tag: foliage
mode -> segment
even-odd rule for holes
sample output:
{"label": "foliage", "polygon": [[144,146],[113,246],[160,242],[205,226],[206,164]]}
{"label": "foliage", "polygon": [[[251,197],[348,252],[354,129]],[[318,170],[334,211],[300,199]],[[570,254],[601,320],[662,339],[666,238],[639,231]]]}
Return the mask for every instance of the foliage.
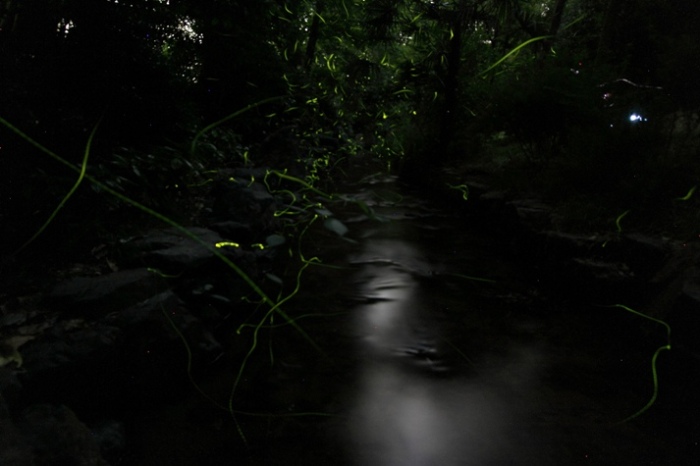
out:
{"label": "foliage", "polygon": [[[278,198],[285,231],[275,232],[268,243],[279,246],[316,223],[342,238],[347,230],[322,203],[346,161],[364,155],[390,166],[404,163],[421,181],[434,181],[444,163],[469,165],[481,154],[498,167],[506,188],[533,190],[558,201],[573,222],[615,225],[625,211],[625,224],[660,229],[676,227],[679,215],[692,215],[685,228],[696,233],[697,196],[691,196],[699,175],[696,138],[682,147],[673,143],[676,120],[693,120],[700,99],[697,88],[697,1],[683,0],[684,9],[648,2],[605,0],[462,0],[439,2],[424,0],[214,0],[210,2],[143,0],[5,0],[0,15],[0,59],[6,65],[0,77],[2,118],[14,124],[1,128],[0,177],[0,220],[6,226],[1,248],[14,250],[51,222],[44,236],[81,238],[56,232],[92,231],[102,221],[107,231],[126,217],[113,215],[127,207],[179,228],[196,220],[198,200],[221,169],[246,167],[265,174],[260,181]],[[279,307],[298,291],[303,270],[317,261],[289,248],[298,268],[275,300],[222,253],[220,258],[254,290],[266,309],[254,325],[249,357],[255,352],[259,332],[277,315],[304,334],[298,324]],[[227,407],[233,412],[233,394],[246,365],[242,365]],[[468,198],[468,184],[449,185]],[[43,251],[70,254],[69,249],[49,246]],[[97,193],[78,189],[86,179]],[[629,121],[632,111],[649,120]],[[56,154],[31,141],[46,141]],[[100,134],[90,133],[100,120]]]}

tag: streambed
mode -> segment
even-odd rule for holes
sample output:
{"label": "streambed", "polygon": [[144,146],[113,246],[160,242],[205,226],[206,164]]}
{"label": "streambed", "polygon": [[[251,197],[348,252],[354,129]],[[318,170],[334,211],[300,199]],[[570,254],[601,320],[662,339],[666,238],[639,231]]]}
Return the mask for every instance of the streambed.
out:
{"label": "streambed", "polygon": [[[123,464],[257,464],[261,465],[318,464],[383,466],[458,465],[697,464],[698,448],[683,400],[682,376],[671,369],[660,371],[665,384],[655,405],[636,420],[619,423],[643,407],[652,395],[650,358],[663,339],[651,339],[635,315],[553,296],[539,285],[537,270],[514,259],[512,245],[491,225],[424,199],[399,184],[395,177],[379,173],[351,187],[352,192],[328,206],[350,230],[342,239],[327,230],[308,233],[302,248],[306,257],[321,259],[303,274],[301,292],[284,307],[315,345],[287,325],[264,330],[234,396],[235,419],[196,393],[186,401],[140,412],[129,426],[129,437],[135,440]],[[220,370],[207,372],[199,381],[202,390],[219,401],[228,399],[237,361],[233,356]],[[661,356],[658,363],[668,365],[670,358]]]}

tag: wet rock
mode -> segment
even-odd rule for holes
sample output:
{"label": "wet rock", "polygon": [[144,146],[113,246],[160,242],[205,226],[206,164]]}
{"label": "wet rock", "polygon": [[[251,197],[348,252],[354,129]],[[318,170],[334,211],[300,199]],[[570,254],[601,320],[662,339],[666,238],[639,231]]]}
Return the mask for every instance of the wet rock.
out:
{"label": "wet rock", "polygon": [[49,304],[62,310],[68,315],[88,315],[92,317],[98,317],[134,304],[145,299],[162,290],[167,286],[157,275],[144,268],[130,270],[125,270],[97,277],[76,277],[57,284],[47,295]]}
{"label": "wet rock", "polygon": [[207,352],[221,351],[221,345],[205,326],[200,318],[194,316],[176,294],[169,290],[152,297],[151,298],[110,317],[109,321],[114,325],[124,328],[125,339],[133,341],[139,339],[141,345],[150,345],[155,346],[164,341],[180,341],[183,335],[192,349]]}
{"label": "wet rock", "polygon": [[649,280],[658,272],[671,252],[671,246],[668,240],[649,236],[639,233],[631,233],[624,235],[621,243],[622,255],[631,268],[640,279]]}
{"label": "wet rock", "polygon": [[117,313],[109,316],[107,320],[114,325],[120,327],[132,327],[140,325],[146,322],[163,321],[163,313],[175,309],[179,309],[184,305],[179,298],[172,290],[166,290]]}
{"label": "wet rock", "polygon": [[681,289],[678,297],[674,303],[668,318],[670,324],[672,328],[672,335],[675,348],[690,354],[696,359],[696,363],[700,366],[700,265],[687,270],[683,277]]}
{"label": "wet rock", "polygon": [[[246,316],[241,300],[253,293],[246,282],[216,254],[223,255],[259,284],[265,276],[274,277],[272,265],[278,254],[273,246],[282,244],[277,236],[270,240],[269,231],[275,224],[276,199],[261,182],[266,172],[236,173],[236,181],[222,182],[216,193],[212,216],[219,221],[210,228],[170,228],[151,231],[121,242],[113,273],[75,277],[58,282],[41,296],[35,309],[16,300],[4,302],[0,314],[0,466],[104,465],[106,459],[118,459],[125,443],[124,423],[108,419],[120,416],[121,406],[131,410],[166,402],[192,390],[188,380],[189,362],[195,368],[214,361],[225,352],[220,340],[229,343],[231,332]],[[97,418],[107,418],[90,431],[74,413],[99,413]],[[31,407],[22,413],[10,412],[5,401]],[[216,248],[216,244],[227,241],[239,243],[242,247]],[[268,247],[250,248],[251,243],[266,243]],[[34,405],[38,401],[51,403]]]}
{"label": "wet rock", "polygon": [[551,228],[551,224],[553,211],[553,207],[538,199],[519,199],[506,203],[514,208],[520,222],[525,228],[538,231]]}
{"label": "wet rock", "polygon": [[[158,269],[167,274],[173,275],[197,268],[209,263],[215,259],[214,249],[216,244],[225,241],[219,234],[209,229],[193,227],[187,229],[187,233],[177,228],[172,228],[152,231],[138,238],[128,241],[124,246],[125,254],[130,258],[127,262],[131,265],[139,264]],[[193,239],[190,235],[196,236],[198,240]]]}
{"label": "wet rock", "polygon": [[247,245],[254,242],[253,232],[249,225],[235,221],[223,221],[211,225],[210,228],[224,237],[237,243]]}
{"label": "wet rock", "polygon": [[681,297],[686,300],[691,307],[693,307],[700,312],[700,267],[692,267],[688,272],[682,290]]}
{"label": "wet rock", "polygon": [[126,431],[124,423],[111,419],[107,419],[99,422],[91,428],[93,436],[101,451],[104,458],[113,464],[117,464],[126,447]]}
{"label": "wet rock", "polygon": [[635,275],[626,263],[618,262],[612,262],[598,261],[587,258],[574,258],[573,262],[576,266],[573,274],[578,276],[583,280],[599,282],[611,286],[618,286],[622,284],[627,284],[636,279]]}
{"label": "wet rock", "polygon": [[4,466],[107,466],[108,464],[102,457],[99,445],[90,429],[78,419],[74,412],[64,405],[55,406],[46,404],[34,405],[26,409],[18,418],[17,422],[12,418],[4,399],[0,394],[0,463]]}
{"label": "wet rock", "polygon": [[17,377],[17,372],[11,368],[5,367],[0,367],[0,397],[3,397],[11,402],[17,397],[22,387]]}
{"label": "wet rock", "polygon": [[23,367],[27,370],[23,374],[23,380],[30,380],[70,367],[76,367],[93,362],[110,353],[116,346],[121,330],[116,327],[99,322],[90,322],[80,319],[72,319],[57,322],[50,328],[22,347]]}
{"label": "wet rock", "polygon": [[31,448],[25,440],[19,430],[15,425],[2,394],[0,394],[0,463],[4,466],[34,466],[36,462]]}
{"label": "wet rock", "polygon": [[[81,319],[59,320],[21,348],[24,361],[23,370],[19,375],[22,385],[20,396],[30,400],[38,398],[96,412],[117,403],[133,403],[134,399],[145,400],[144,393],[157,398],[177,379],[177,386],[186,386],[181,379],[185,373],[187,352],[194,361],[212,360],[222,352],[222,346],[210,330],[222,322],[216,314],[209,316],[209,322],[204,322],[190,311],[171,289],[125,309],[114,312],[96,321]],[[84,398],[85,393],[91,394]]]}
{"label": "wet rock", "polygon": [[[479,189],[484,192],[478,197],[479,201],[486,202],[494,202],[505,203],[507,200],[507,195],[505,191],[487,191],[487,187],[484,186]],[[472,185],[470,185],[470,190],[472,189]]]}
{"label": "wet rock", "polygon": [[569,258],[575,256],[596,256],[598,257],[606,255],[607,251],[603,249],[603,245],[607,242],[609,238],[598,235],[586,235],[569,233],[558,231],[547,230],[539,233],[543,247],[547,253],[560,258]]}
{"label": "wet rock", "polygon": [[74,412],[64,405],[55,406],[42,404],[32,406],[23,412],[18,423],[19,430],[25,442],[30,448],[34,458],[32,464],[39,466],[52,466],[56,465],[77,466],[108,466],[107,462],[102,458],[99,446],[95,440],[89,428],[78,419]]}
{"label": "wet rock", "polygon": [[265,229],[267,223],[272,222],[275,205],[275,198],[267,189],[265,185],[256,181],[251,182],[250,179],[238,179],[221,182],[211,191],[215,198],[212,209],[212,218],[216,221],[237,221],[252,225],[254,229]]}

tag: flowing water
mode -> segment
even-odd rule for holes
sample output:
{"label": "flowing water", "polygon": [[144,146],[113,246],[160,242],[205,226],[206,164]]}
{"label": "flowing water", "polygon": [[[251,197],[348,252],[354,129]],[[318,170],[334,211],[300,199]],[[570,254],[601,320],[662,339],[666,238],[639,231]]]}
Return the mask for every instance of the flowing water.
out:
{"label": "flowing water", "polygon": [[[669,465],[696,464],[698,449],[686,425],[674,427],[673,406],[662,402],[632,422],[617,423],[645,405],[652,393],[649,359],[661,341],[641,341],[627,329],[640,327],[636,317],[552,297],[538,287],[537,271],[515,260],[511,245],[493,227],[405,191],[392,176],[375,175],[354,186],[354,192],[328,207],[350,230],[342,240],[331,231],[308,233],[303,249],[307,259],[315,255],[323,262],[306,270],[300,295],[285,307],[325,355],[287,325],[261,336],[256,362],[251,362],[236,397],[236,409],[259,415],[236,414],[236,420],[248,443],[244,445],[230,418],[201,414],[202,400],[157,415],[168,421],[143,423],[144,450],[151,449],[151,464],[213,464],[402,466],[644,464]],[[204,390],[225,394],[231,382],[230,373],[203,382]],[[182,440],[171,439],[179,418],[189,418]],[[171,437],[157,454],[151,446]],[[191,421],[192,412],[200,412],[200,423]]]}

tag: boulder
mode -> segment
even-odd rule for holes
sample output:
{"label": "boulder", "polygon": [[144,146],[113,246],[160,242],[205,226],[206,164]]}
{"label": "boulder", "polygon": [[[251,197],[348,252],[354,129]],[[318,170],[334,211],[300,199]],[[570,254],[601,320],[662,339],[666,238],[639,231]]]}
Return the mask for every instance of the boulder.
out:
{"label": "boulder", "polygon": [[[123,243],[123,251],[127,257],[127,265],[144,265],[148,267],[160,269],[165,274],[174,275],[203,266],[215,259],[215,245],[225,240],[217,233],[206,228],[188,227],[186,232],[176,228],[171,228],[151,231],[139,237]],[[196,241],[192,236],[197,237]]]}
{"label": "boulder", "polygon": [[551,228],[553,212],[552,206],[538,199],[519,199],[506,203],[514,208],[521,225],[530,230],[540,231]]}
{"label": "boulder", "polygon": [[0,463],[4,466],[35,466],[36,464],[32,449],[16,426],[11,416],[4,398],[0,391]]}
{"label": "boulder", "polygon": [[669,314],[668,320],[672,330],[672,336],[674,348],[692,355],[700,366],[700,315],[700,266],[696,266],[687,270],[683,276],[681,290]]}
{"label": "boulder", "polygon": [[95,440],[89,428],[81,422],[73,411],[67,407],[62,405],[55,406],[46,404],[30,406],[22,414],[18,423],[19,429],[26,443],[30,447],[34,457],[33,465],[38,466],[64,465],[87,466],[108,466],[107,462],[102,458],[99,446]]}
{"label": "boulder", "polygon": [[100,317],[142,301],[165,289],[167,285],[161,277],[145,268],[124,270],[100,276],[88,277],[75,277],[56,284],[48,293],[46,297],[50,305],[59,308],[65,316],[78,315]]}
{"label": "boulder", "polygon": [[252,225],[254,229],[265,229],[266,224],[272,221],[275,207],[275,198],[268,190],[266,186],[260,182],[242,179],[238,180],[234,179],[221,182],[217,184],[212,191],[214,198],[212,210],[212,217],[214,221],[236,221]]}

